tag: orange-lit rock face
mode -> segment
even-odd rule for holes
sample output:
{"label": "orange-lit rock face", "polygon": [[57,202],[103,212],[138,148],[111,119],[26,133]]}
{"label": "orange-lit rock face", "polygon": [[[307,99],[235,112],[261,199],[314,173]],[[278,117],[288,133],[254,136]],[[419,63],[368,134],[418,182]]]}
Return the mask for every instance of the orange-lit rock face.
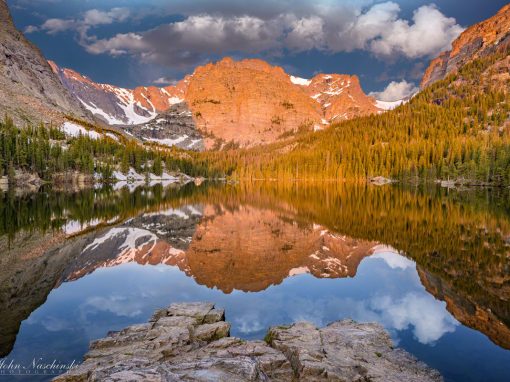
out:
{"label": "orange-lit rock face", "polygon": [[435,81],[443,78],[446,71],[448,61],[449,57],[449,52],[443,52],[437,57],[431,61],[425,72],[420,86],[423,88]]}
{"label": "orange-lit rock face", "polygon": [[496,43],[510,31],[510,3],[501,9],[496,15],[480,23],[474,25],[470,27],[460,35],[458,39],[453,42],[450,57],[452,58],[459,54],[463,47],[473,42],[478,38],[482,38],[484,46],[490,45]]}
{"label": "orange-lit rock face", "polygon": [[381,112],[375,105],[375,100],[364,93],[356,76],[335,74],[315,76],[311,81],[292,77],[285,73],[282,68],[272,66],[261,60],[249,60],[235,61],[230,58],[225,58],[221,61],[196,68],[195,72],[174,85],[161,88],[152,86],[126,89],[106,84],[98,84],[72,70],[59,68],[55,63],[49,62],[53,69],[60,77],[63,84],[81,100],[85,107],[107,123],[126,125],[146,123],[175,104],[184,101],[191,110],[197,129],[204,135],[207,149],[220,148],[227,143],[232,142],[244,147],[274,142],[284,134],[302,129],[315,130],[326,128],[330,123]]}
{"label": "orange-lit rock face", "polygon": [[474,25],[465,30],[452,44],[452,50],[450,51],[441,53],[441,55],[432,61],[426,71],[422,80],[421,87],[423,88],[438,80],[442,79],[449,73],[453,72],[468,62],[496,49],[500,49],[510,44],[510,4],[504,7],[494,16],[484,21]]}
{"label": "orange-lit rock face", "polygon": [[161,88],[153,86],[149,87],[136,87],[133,91],[134,100],[139,103],[144,108],[159,113],[166,111],[171,105],[184,101],[184,95],[187,85],[184,80],[173,86],[169,86]]}
{"label": "orange-lit rock face", "polygon": [[[236,62],[228,57],[219,62],[197,68],[190,81],[185,98],[192,111],[199,130],[227,142],[233,141],[245,146],[271,142],[286,132],[295,131],[302,126],[310,127],[321,120],[320,105],[306,95],[301,88],[293,84],[281,68],[272,66],[260,60],[247,60]],[[209,147],[213,144],[210,140]]]}
{"label": "orange-lit rock face", "polygon": [[328,122],[338,122],[360,116],[368,115],[377,113],[379,110],[375,105],[375,100],[364,93],[357,76],[353,76],[338,74],[319,74],[313,78],[308,86],[302,86],[303,90],[313,99],[317,101],[321,106],[323,113],[323,118]]}
{"label": "orange-lit rock face", "polygon": [[358,266],[362,259],[372,254],[372,249],[377,243],[356,240],[342,236],[333,235],[320,226],[303,226],[273,211],[244,206],[235,211],[223,210],[219,211],[210,207],[205,210],[205,218],[198,227],[186,255],[189,275],[195,278],[197,282],[211,288],[215,287],[226,293],[231,293],[234,289],[246,291],[261,291],[272,285],[280,284],[285,278],[304,273],[310,273],[319,278],[331,278],[354,277]]}

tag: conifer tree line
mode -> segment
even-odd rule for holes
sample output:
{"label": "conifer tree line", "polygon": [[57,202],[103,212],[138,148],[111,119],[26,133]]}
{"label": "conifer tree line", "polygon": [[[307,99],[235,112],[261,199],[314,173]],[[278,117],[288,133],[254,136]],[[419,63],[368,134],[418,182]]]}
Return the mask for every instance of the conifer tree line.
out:
{"label": "conifer tree line", "polygon": [[450,179],[464,179],[476,184],[510,185],[510,81],[496,82],[490,80],[495,74],[494,64],[505,58],[510,52],[506,51],[476,60],[462,68],[458,73],[449,76],[421,92],[408,103],[390,112],[345,121],[321,132],[300,134],[291,139],[268,146],[242,150],[231,150],[225,153],[205,153],[210,165],[219,167],[230,176],[241,179],[297,179],[320,180],[364,179],[377,176],[383,176],[401,180],[410,178],[423,180]]}
{"label": "conifer tree line", "polygon": [[69,171],[76,171],[86,174],[101,173],[104,179],[110,178],[115,169],[127,174],[131,167],[139,173],[149,172],[160,176],[164,170],[171,172],[180,172],[194,176],[198,175],[207,176],[207,164],[183,155],[177,150],[163,150],[153,147],[147,147],[133,141],[118,142],[106,136],[99,139],[93,139],[84,135],[76,137],[67,137],[59,128],[40,125],[21,128],[14,125],[12,119],[7,117],[0,124],[0,176],[14,177],[15,171],[20,170],[38,174],[42,179],[50,180],[53,174]]}
{"label": "conifer tree line", "polygon": [[51,186],[43,186],[43,192],[33,194],[17,193],[12,189],[5,193],[0,193],[0,236],[7,235],[13,239],[17,232],[24,230],[44,233],[51,230],[60,230],[69,222],[79,222],[86,228],[87,223],[101,221],[120,222],[138,215],[143,211],[147,212],[170,208],[177,208],[188,198],[191,193],[198,193],[202,192],[200,188],[195,188],[190,184],[177,188],[164,188],[161,183],[152,186],[140,185],[133,190],[126,188],[115,190],[109,185],[104,185],[100,188],[88,188],[72,193],[53,190]]}

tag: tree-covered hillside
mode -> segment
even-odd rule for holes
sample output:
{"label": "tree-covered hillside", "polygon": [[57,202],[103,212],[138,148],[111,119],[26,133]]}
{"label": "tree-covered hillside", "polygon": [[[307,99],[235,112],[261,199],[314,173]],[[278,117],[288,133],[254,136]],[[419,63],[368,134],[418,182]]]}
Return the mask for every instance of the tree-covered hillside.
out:
{"label": "tree-covered hillside", "polygon": [[422,180],[449,179],[465,179],[473,183],[510,184],[510,101],[509,50],[476,60],[466,65],[458,72],[422,91],[408,103],[388,113],[355,119],[338,124],[321,132],[300,134],[291,139],[267,146],[250,149],[203,154],[211,165],[221,167],[228,175],[239,178],[313,179],[318,180],[363,179],[374,176],[383,176],[400,179],[417,177]]}
{"label": "tree-covered hillside", "polygon": [[455,73],[427,88],[414,97],[410,102],[390,112],[346,121],[319,132],[300,132],[277,143],[248,149],[236,149],[198,153],[147,145],[128,139],[114,140],[105,135],[97,140],[86,136],[68,137],[58,128],[30,127],[19,129],[7,118],[0,126],[0,176],[19,169],[38,174],[45,180],[53,174],[70,170],[87,174],[102,173],[105,178],[115,169],[125,173],[132,168],[141,173],[150,172],[159,175],[163,169],[214,178],[228,176],[237,179],[322,180],[364,180],[371,177],[382,176],[403,180],[432,181],[438,179],[461,179],[470,184],[510,185],[510,57],[507,49],[500,52],[471,62]]}
{"label": "tree-covered hillside", "polygon": [[66,135],[60,128],[40,126],[28,126],[21,128],[15,126],[9,117],[0,123],[0,176],[7,176],[14,177],[14,173],[19,170],[37,174],[43,179],[50,180],[54,174],[70,171],[75,171],[85,174],[102,174],[104,179],[108,179],[115,169],[126,174],[131,168],[140,173],[150,172],[160,176],[164,169],[170,172],[179,172],[194,176],[217,176],[208,171],[205,164],[178,149],[166,149],[155,146],[145,146],[133,140],[129,140],[104,134],[95,139],[89,136],[80,134],[74,137]]}

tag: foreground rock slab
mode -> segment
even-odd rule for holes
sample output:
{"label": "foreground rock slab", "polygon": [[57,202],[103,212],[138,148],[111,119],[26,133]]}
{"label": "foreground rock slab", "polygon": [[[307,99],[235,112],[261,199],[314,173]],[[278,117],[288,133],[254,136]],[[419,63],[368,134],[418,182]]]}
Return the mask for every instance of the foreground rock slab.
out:
{"label": "foreground rock slab", "polygon": [[182,303],[171,305],[167,308],[156,311],[148,323],[128,327],[118,332],[112,332],[105,338],[92,342],[83,364],[58,377],[53,381],[162,381],[364,381],[408,381],[442,381],[440,374],[416,359],[405,351],[394,348],[387,332],[379,324],[358,324],[351,320],[337,321],[321,329],[308,322],[270,328],[264,341],[246,341],[229,336],[230,324],[224,321],[224,310],[215,308],[212,303]]}

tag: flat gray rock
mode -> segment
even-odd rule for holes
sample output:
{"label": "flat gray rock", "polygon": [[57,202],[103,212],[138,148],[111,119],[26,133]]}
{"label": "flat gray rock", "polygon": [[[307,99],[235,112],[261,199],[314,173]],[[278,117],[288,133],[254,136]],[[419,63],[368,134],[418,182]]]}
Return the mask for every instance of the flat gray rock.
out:
{"label": "flat gray rock", "polygon": [[224,321],[224,310],[215,308],[213,303],[181,303],[156,311],[149,323],[131,326],[92,342],[83,364],[58,377],[53,381],[109,381],[113,382],[142,381],[168,382],[173,381],[339,381],[381,381],[395,382],[442,381],[440,374],[404,351],[394,348],[388,333],[379,324],[360,324],[351,320],[337,321],[321,329],[308,322],[270,328],[265,341],[247,341],[229,336],[230,324]]}

